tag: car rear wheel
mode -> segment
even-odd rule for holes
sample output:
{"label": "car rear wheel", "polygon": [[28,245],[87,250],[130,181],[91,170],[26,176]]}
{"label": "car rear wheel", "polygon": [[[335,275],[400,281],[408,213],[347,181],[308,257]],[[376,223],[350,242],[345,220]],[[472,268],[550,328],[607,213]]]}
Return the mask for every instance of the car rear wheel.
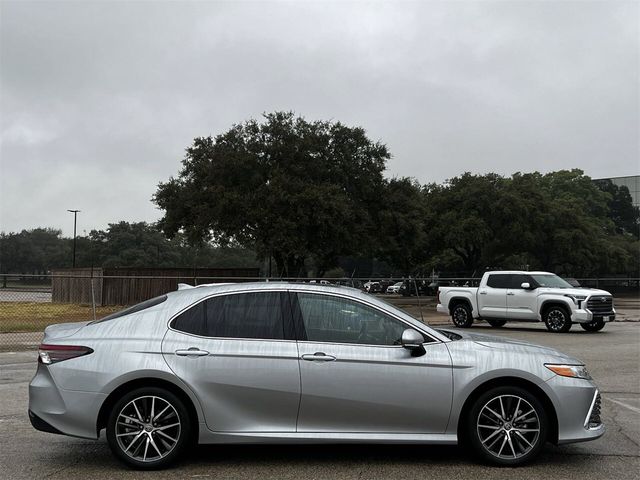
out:
{"label": "car rear wheel", "polygon": [[586,331],[591,332],[595,332],[599,331],[603,329],[605,325],[605,322],[601,319],[597,319],[599,320],[594,320],[588,323],[580,323],[581,327]]}
{"label": "car rear wheel", "polygon": [[452,321],[455,326],[462,328],[467,328],[472,326],[473,320],[472,314],[471,310],[467,304],[463,303],[459,303],[454,305],[451,311],[451,315]]}
{"label": "car rear wheel", "polygon": [[552,306],[547,308],[543,316],[547,328],[550,332],[557,333],[567,333],[571,328],[572,323],[569,314],[566,309],[560,306]]}
{"label": "car rear wheel", "polygon": [[135,468],[147,470],[163,468],[174,462],[180,457],[189,441],[191,430],[188,412],[183,402],[171,392],[158,387],[138,388],[126,394],[114,405],[109,417],[106,430],[108,443],[114,454],[124,463]]}
{"label": "car rear wheel", "polygon": [[496,387],[484,393],[476,400],[471,409],[467,421],[467,436],[470,445],[478,456],[484,461],[505,466],[517,466],[531,461],[538,455],[546,440],[547,432],[547,416],[542,404],[536,397],[526,390],[519,387]]}
{"label": "car rear wheel", "polygon": [[492,327],[497,328],[503,327],[506,323],[506,320],[498,319],[486,319],[487,323],[489,323]]}

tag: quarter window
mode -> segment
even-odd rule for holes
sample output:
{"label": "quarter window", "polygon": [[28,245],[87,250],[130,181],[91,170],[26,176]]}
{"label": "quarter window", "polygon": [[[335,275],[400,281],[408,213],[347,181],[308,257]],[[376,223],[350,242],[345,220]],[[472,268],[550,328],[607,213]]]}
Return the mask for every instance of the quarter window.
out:
{"label": "quarter window", "polygon": [[325,295],[298,293],[297,297],[308,341],[358,344],[381,345],[400,345],[402,333],[408,327],[403,323],[369,306],[340,297],[336,297]]}
{"label": "quarter window", "polygon": [[175,318],[172,325],[174,329],[192,334],[210,337],[273,339],[285,339],[281,296],[280,292],[256,292],[212,297],[197,304]]}

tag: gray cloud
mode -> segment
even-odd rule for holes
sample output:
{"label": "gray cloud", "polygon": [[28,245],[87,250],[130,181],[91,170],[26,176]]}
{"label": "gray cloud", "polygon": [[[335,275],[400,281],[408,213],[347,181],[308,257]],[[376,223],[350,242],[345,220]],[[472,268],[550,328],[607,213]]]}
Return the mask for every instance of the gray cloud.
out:
{"label": "gray cloud", "polygon": [[13,2],[0,3],[0,229],[7,231],[46,225],[72,230],[67,208],[80,208],[79,229],[104,228],[108,222],[120,220],[156,220],[160,214],[149,201],[157,183],[177,173],[184,150],[195,136],[221,133],[233,123],[277,109],[292,110],[309,118],[334,119],[367,128],[370,136],[386,143],[393,154],[387,175],[415,176],[422,182],[441,181],[466,171],[503,173],[580,167],[594,177],[635,174],[640,170],[639,25],[640,4],[636,2],[453,2],[291,3]]}

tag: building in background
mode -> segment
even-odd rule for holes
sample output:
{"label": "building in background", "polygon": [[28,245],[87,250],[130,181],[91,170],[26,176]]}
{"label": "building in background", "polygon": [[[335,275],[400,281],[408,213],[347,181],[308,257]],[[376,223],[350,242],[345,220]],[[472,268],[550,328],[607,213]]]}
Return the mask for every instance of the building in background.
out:
{"label": "building in background", "polygon": [[597,179],[598,180],[610,180],[611,182],[619,187],[626,186],[628,189],[632,198],[633,205],[639,207],[640,207],[640,175],[632,175],[630,176],[626,176],[605,178]]}

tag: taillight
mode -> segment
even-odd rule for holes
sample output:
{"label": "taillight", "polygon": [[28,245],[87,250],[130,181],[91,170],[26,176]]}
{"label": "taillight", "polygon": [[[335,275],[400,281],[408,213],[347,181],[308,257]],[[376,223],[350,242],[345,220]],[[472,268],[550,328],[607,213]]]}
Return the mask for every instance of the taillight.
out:
{"label": "taillight", "polygon": [[439,287],[436,294],[436,303],[439,304],[440,302],[440,294]]}
{"label": "taillight", "polygon": [[39,351],[38,362],[48,365],[89,354],[93,352],[91,348],[82,346],[41,344],[39,347]]}

